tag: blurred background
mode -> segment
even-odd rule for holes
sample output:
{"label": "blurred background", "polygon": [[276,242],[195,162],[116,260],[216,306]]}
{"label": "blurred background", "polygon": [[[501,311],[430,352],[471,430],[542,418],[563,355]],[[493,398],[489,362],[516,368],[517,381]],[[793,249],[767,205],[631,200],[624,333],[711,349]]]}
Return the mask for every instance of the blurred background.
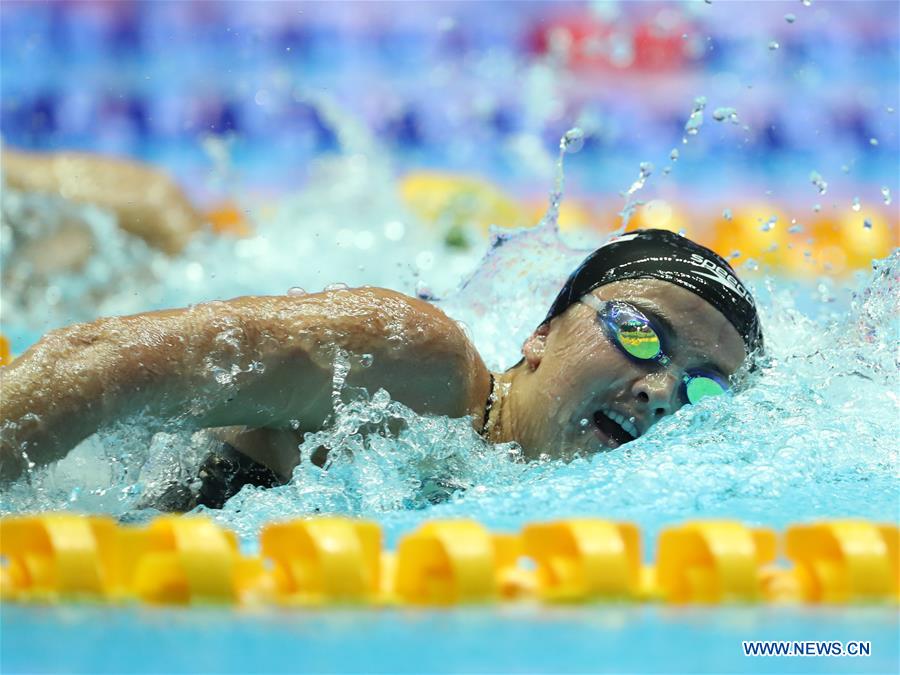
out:
{"label": "blurred background", "polygon": [[[842,278],[890,252],[898,243],[898,104],[900,3],[887,1],[680,2],[107,2],[101,1],[7,2],[1,4],[0,129],[5,147],[39,151],[79,150],[140,159],[171,173],[204,216],[207,243],[181,253],[182,266],[161,259],[140,278],[141,302],[122,301],[123,288],[107,288],[123,268],[136,275],[144,253],[126,254],[92,215],[96,267],[67,280],[14,269],[22,235],[3,237],[7,314],[45,326],[103,311],[126,311],[237,292],[283,292],[292,272],[304,287],[336,281],[453,287],[483,253],[488,226],[517,227],[538,223],[554,183],[559,137],[574,126],[584,131],[583,148],[567,159],[561,230],[588,242],[620,227],[654,226],[684,231],[729,257],[748,274],[760,268],[782,276]],[[297,259],[339,249],[315,275],[298,273]],[[378,274],[368,265],[374,257],[399,270]],[[7,189],[6,226],[16,219]]]}

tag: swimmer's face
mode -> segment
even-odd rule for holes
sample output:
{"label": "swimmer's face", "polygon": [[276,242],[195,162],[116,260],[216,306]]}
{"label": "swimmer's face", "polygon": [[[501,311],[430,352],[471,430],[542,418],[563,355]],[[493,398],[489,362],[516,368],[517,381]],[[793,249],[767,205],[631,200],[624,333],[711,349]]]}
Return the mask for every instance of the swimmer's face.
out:
{"label": "swimmer's face", "polygon": [[707,301],[681,287],[655,278],[618,281],[595,289],[591,294],[602,301],[616,300],[632,304],[650,320],[670,361],[668,366],[627,357],[599,322],[596,310],[577,302],[549,324],[538,329],[525,343],[523,371],[515,383],[514,430],[528,457],[535,458],[546,452],[551,458],[614,448],[643,434],[662,417],[673,413],[685,404],[683,380],[686,373],[713,372],[724,381],[740,367],[745,357],[743,341],[735,328]]}

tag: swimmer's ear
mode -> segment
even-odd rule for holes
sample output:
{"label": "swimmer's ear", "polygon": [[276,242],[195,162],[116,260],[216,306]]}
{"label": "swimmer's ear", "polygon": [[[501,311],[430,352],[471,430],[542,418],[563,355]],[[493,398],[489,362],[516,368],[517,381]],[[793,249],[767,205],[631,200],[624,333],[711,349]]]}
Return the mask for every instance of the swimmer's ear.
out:
{"label": "swimmer's ear", "polygon": [[539,366],[543,358],[546,346],[546,340],[550,330],[549,322],[540,325],[525,342],[522,349],[523,355],[530,369],[534,370]]}

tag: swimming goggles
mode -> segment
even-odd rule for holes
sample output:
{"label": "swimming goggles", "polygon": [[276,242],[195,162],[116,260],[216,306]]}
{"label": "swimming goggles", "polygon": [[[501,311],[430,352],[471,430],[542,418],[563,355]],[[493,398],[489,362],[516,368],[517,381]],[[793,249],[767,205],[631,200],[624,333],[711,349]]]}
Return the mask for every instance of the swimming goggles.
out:
{"label": "swimming goggles", "polygon": [[[581,303],[595,310],[599,321],[618,348],[627,356],[640,362],[654,361],[664,367],[668,367],[672,360],[663,352],[662,341],[651,320],[631,304],[621,301],[603,301],[588,293],[580,299]],[[694,404],[704,398],[724,394],[728,387],[720,375],[702,369],[695,369],[685,373],[682,380],[682,395],[685,401]]]}

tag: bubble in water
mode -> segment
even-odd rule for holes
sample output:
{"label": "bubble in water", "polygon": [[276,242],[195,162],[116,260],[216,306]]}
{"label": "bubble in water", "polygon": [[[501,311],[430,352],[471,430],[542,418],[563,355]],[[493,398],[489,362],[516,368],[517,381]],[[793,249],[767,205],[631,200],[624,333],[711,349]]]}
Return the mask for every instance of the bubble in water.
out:
{"label": "bubble in water", "polygon": [[823,178],[817,171],[811,171],[809,178],[810,181],[818,191],[819,194],[822,195],[826,194],[827,190],[828,184]]}
{"label": "bubble in water", "polygon": [[768,48],[770,51],[774,51],[779,49],[780,45],[777,41],[773,40],[771,40],[768,44]]}
{"label": "bubble in water", "polygon": [[883,186],[880,190],[883,198],[883,200],[886,205],[890,205],[892,203],[892,199],[890,190],[887,186]]}
{"label": "bubble in water", "polygon": [[419,299],[431,301],[436,299],[435,293],[427,283],[421,280],[416,283],[415,294]]}
{"label": "bubble in water", "polygon": [[785,21],[790,24],[794,23],[796,19],[796,16],[792,13],[787,13],[784,17]]}
{"label": "bubble in water", "polygon": [[341,282],[336,282],[325,286],[324,291],[331,291],[329,292],[346,290],[349,288],[348,284]]}
{"label": "bubble in water", "polygon": [[287,294],[288,296],[295,297],[303,296],[307,294],[307,291],[301,287],[297,286],[288,289]]}
{"label": "bubble in water", "polygon": [[685,124],[684,129],[688,136],[693,136],[697,134],[703,123],[703,112],[706,106],[707,101],[705,96],[700,96],[694,99],[693,107],[688,120]]}
{"label": "bubble in water", "polygon": [[869,144],[874,147],[874,146],[878,146],[879,142],[877,138],[873,137],[869,139]]}
{"label": "bubble in water", "polygon": [[582,129],[578,127],[574,127],[566,132],[562,138],[561,143],[561,149],[570,154],[576,153],[583,147],[584,141],[584,133]]}
{"label": "bubble in water", "polygon": [[855,212],[859,212],[861,207],[860,201],[860,197],[854,197],[852,201],[851,209]]}
{"label": "bubble in water", "polygon": [[732,220],[733,216],[732,212],[730,208],[725,208],[722,215],[725,220],[730,221]]}
{"label": "bubble in water", "polygon": [[361,355],[360,359],[360,363],[363,368],[368,368],[373,364],[374,360],[374,355],[367,353]]}
{"label": "bubble in water", "polygon": [[869,219],[865,219],[863,224],[865,229],[872,229],[873,225],[871,220]]}
{"label": "bubble in water", "polygon": [[678,161],[680,154],[678,148],[673,148],[675,149],[672,149],[669,156],[670,160],[674,162]]}
{"label": "bubble in water", "polygon": [[719,107],[714,110],[712,116],[715,121],[721,122],[727,119],[733,123],[738,125],[739,121],[735,108],[731,107]]}

